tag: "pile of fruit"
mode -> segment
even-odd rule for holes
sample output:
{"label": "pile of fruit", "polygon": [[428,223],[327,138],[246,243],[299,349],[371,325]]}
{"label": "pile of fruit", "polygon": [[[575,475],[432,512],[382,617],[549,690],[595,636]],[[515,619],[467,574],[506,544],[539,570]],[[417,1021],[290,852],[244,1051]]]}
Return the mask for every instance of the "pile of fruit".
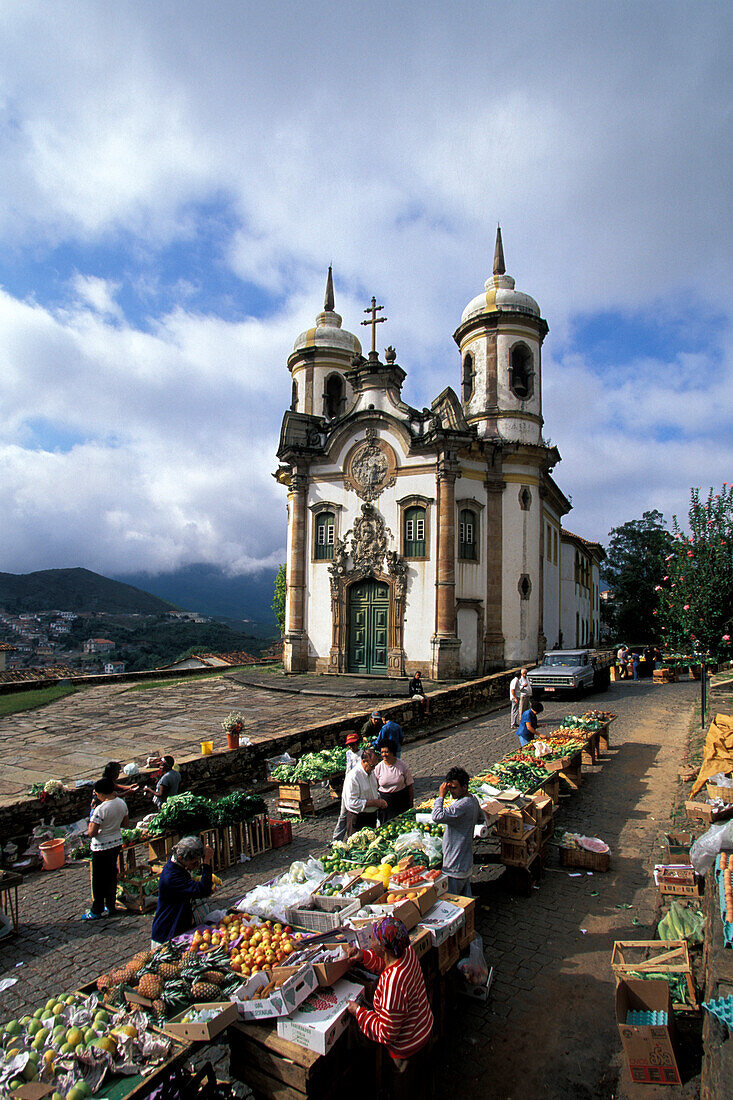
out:
{"label": "pile of fruit", "polygon": [[84,1100],[97,1090],[105,1075],[117,1072],[116,1067],[135,1065],[141,1068],[163,1061],[169,1055],[171,1040],[150,1030],[150,1022],[143,1014],[126,1006],[117,1012],[106,1009],[96,996],[71,995],[50,998],[44,1007],[18,1020],[11,1020],[0,1027],[0,1096],[10,1096],[25,1083],[35,1083],[50,1088],[50,1100]]}
{"label": "pile of fruit", "polygon": [[[188,954],[194,954],[210,963],[212,959],[222,957],[229,972],[246,977],[284,962],[295,949],[298,942],[303,938],[302,933],[294,933],[289,925],[267,921],[253,924],[247,914],[230,914],[224,916],[218,926],[211,930],[197,930],[193,935]],[[207,999],[198,996],[198,1000]]]}

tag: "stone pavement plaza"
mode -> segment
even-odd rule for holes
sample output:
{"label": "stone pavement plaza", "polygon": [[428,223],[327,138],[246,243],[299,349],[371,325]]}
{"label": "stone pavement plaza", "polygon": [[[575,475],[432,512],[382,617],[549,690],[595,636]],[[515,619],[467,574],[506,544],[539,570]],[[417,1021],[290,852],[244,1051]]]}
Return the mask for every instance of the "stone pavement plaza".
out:
{"label": "stone pavement plaza", "polygon": [[[621,683],[581,704],[614,710],[619,716],[611,728],[611,748],[598,767],[586,770],[580,791],[560,803],[558,826],[603,837],[613,850],[610,873],[572,877],[561,868],[554,849],[537,889],[522,897],[504,890],[494,867],[476,866],[477,926],[496,978],[487,1003],[460,999],[439,1071],[441,1088],[485,1100],[527,1097],[656,1097],[655,1086],[631,1086],[623,1067],[613,1008],[613,985],[609,962],[614,939],[653,938],[656,898],[652,872],[677,785],[677,769],[684,756],[689,718],[700,685],[685,683],[660,687],[645,681]],[[90,926],[76,919],[88,903],[89,870],[86,863],[28,877],[21,890],[21,930],[14,939],[0,942],[0,973],[18,983],[0,995],[0,1019],[7,1020],[44,1002],[51,993],[80,987],[111,965],[128,959],[148,942],[152,917],[122,914]],[[516,743],[506,712],[477,718],[407,748],[404,755],[415,775],[418,801],[435,793],[448,767],[459,763],[471,771],[493,760]],[[234,904],[251,886],[326,845],[333,827],[334,814],[294,823],[294,843],[227,871],[218,904]],[[542,717],[551,727],[580,704],[551,702]],[[664,1098],[695,1095],[693,1082],[687,1091],[666,1087]]]}
{"label": "stone pavement plaza", "polygon": [[[129,682],[92,686],[38,709],[0,718],[0,804],[12,802],[26,793],[31,784],[54,778],[73,784],[75,779],[97,779],[108,760],[144,762],[146,757],[163,749],[178,758],[199,753],[201,740],[212,739],[220,746],[225,740],[220,723],[229,712],[236,709],[249,717],[246,733],[254,742],[350,711],[366,711],[392,699],[395,691],[406,697],[406,684],[352,678],[263,676],[251,677],[237,672],[213,678],[140,686]],[[291,690],[280,690],[287,683]]]}

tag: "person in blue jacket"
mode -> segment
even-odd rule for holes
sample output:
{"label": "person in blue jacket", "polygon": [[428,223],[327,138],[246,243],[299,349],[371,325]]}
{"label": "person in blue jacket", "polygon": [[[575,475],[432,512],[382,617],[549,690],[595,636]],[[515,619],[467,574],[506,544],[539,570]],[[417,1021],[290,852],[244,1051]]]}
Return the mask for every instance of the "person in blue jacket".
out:
{"label": "person in blue jacket", "polygon": [[[160,875],[157,906],[151,932],[151,944],[153,951],[163,943],[189,930],[193,924],[192,900],[209,897],[212,891],[212,874],[213,848],[204,845],[198,837],[183,837],[174,847],[172,854]],[[202,863],[201,880],[195,883],[191,873]]]}
{"label": "person in blue jacket", "polygon": [[530,701],[529,706],[522,715],[519,727],[515,731],[520,741],[520,745],[524,747],[534,739],[537,733],[538,724],[537,721],[537,715],[543,711],[543,706],[541,702]]}
{"label": "person in blue jacket", "polygon": [[396,747],[395,755],[399,758],[401,755],[402,747],[405,739],[403,731],[400,725],[393,720],[386,720],[382,726],[376,738],[373,743],[376,750],[380,752],[382,746],[387,743],[391,742]]}

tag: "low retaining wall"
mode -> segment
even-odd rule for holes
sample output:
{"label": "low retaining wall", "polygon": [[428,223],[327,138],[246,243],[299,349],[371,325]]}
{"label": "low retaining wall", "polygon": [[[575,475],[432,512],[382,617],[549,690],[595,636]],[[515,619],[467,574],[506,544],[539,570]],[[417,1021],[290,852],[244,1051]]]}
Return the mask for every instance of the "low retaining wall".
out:
{"label": "low retaining wall", "polygon": [[[305,753],[343,744],[346,732],[359,729],[372,710],[372,706],[328,720],[315,723],[233,751],[221,750],[208,756],[196,755],[176,758],[176,764],[182,774],[182,789],[208,795],[238,786],[250,788],[262,782],[267,776],[266,760],[287,752],[296,759]],[[7,806],[0,807],[0,843],[27,835],[39,822],[54,819],[57,825],[68,824],[88,815],[92,793],[91,786],[80,788],[66,788],[63,794],[43,802],[38,798],[26,798]],[[508,701],[510,681],[519,669],[512,669],[458,685],[430,692],[431,724],[438,720],[456,720],[466,711],[486,710],[489,706]],[[407,733],[423,724],[409,699],[382,705],[380,712],[385,718],[397,721]],[[139,791],[127,800],[131,815],[135,817],[150,813],[153,808],[150,798]]]}

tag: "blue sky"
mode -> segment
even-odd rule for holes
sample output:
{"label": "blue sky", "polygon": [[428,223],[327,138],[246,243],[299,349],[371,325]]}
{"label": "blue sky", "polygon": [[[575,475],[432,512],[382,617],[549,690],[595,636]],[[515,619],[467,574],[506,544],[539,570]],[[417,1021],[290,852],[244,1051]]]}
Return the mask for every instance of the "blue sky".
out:
{"label": "blue sky", "polygon": [[733,468],[733,370],[731,361],[730,6],[676,3],[401,3],[389,15],[376,3],[217,2],[58,0],[52,5],[30,1],[4,4],[0,20],[0,505],[0,571],[81,565],[104,572],[163,571],[200,560],[245,573],[284,559],[285,518],[283,494],[271,477],[280,421],[291,391],[286,362],[295,338],[320,312],[327,266],[333,262],[337,309],[354,332],[373,293],[386,305],[382,344],[394,344],[407,375],[403,397],[420,408],[460,377],[453,330],[490,271],[496,223],[501,220],[508,271],[538,301],[551,329],[542,352],[545,431],[564,457],[554,474],[574,505],[568,528],[604,542],[610,528],[653,508],[685,515],[691,486],[729,482]]}

